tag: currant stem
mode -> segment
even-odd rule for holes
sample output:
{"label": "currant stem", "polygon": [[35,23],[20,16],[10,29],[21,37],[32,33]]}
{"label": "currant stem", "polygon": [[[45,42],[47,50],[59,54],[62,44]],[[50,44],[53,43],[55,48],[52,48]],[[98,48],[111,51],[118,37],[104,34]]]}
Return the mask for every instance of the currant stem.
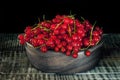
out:
{"label": "currant stem", "polygon": [[75,21],[74,19],[74,34],[76,32],[76,28]]}
{"label": "currant stem", "polygon": [[40,18],[38,18],[38,22],[40,22]]}
{"label": "currant stem", "polygon": [[72,15],[72,11],[70,9],[70,15]]}
{"label": "currant stem", "polygon": [[51,30],[47,28],[42,26],[39,24],[37,26],[32,29],[33,30],[39,27],[40,28],[46,31],[50,31]]}
{"label": "currant stem", "polygon": [[39,25],[38,23],[32,30],[36,29],[37,28],[41,26]]}
{"label": "currant stem", "polygon": [[76,14],[67,16],[67,17],[74,19],[76,18],[74,17]]}
{"label": "currant stem", "polygon": [[81,48],[80,50],[87,50],[90,46],[90,45],[85,48]]}
{"label": "currant stem", "polygon": [[45,20],[45,15],[43,15],[43,20]]}
{"label": "currant stem", "polygon": [[84,50],[88,49],[91,45],[92,37],[92,33],[96,23],[96,21],[95,21],[91,30],[90,35],[90,44],[85,48],[80,49],[80,50]]}
{"label": "currant stem", "polygon": [[70,38],[72,34],[71,32],[71,29],[68,23],[68,31]]}
{"label": "currant stem", "polygon": [[59,26],[60,25],[63,23],[63,19],[59,24],[58,23],[55,28],[56,30]]}
{"label": "currant stem", "polygon": [[38,25],[36,22],[33,26],[33,27]]}
{"label": "currant stem", "polygon": [[92,37],[92,33],[96,23],[96,21],[95,21],[91,30],[90,35],[90,44],[91,46]]}
{"label": "currant stem", "polygon": [[85,18],[81,16],[81,18],[84,22]]}

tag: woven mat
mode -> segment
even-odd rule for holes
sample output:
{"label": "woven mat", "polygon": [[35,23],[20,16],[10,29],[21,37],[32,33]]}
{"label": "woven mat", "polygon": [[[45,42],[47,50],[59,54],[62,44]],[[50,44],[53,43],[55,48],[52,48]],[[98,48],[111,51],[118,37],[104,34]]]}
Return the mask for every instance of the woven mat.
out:
{"label": "woven mat", "polygon": [[9,34],[1,33],[0,36],[0,80],[89,80],[87,79],[92,80],[100,79],[105,80],[120,80],[120,34],[106,34],[105,37],[105,42],[103,48],[104,48],[102,58],[99,63],[95,68],[90,70],[86,72],[73,74],[69,75],[63,75],[52,73],[43,73],[40,71],[34,68],[29,62],[25,54],[25,48],[19,44],[18,40],[17,39],[18,34]]}

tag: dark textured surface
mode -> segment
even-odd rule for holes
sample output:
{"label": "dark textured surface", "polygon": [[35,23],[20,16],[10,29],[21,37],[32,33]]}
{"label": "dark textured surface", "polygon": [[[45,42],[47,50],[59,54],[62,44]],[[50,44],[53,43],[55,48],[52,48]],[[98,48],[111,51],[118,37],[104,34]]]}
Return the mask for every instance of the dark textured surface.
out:
{"label": "dark textured surface", "polygon": [[25,53],[25,48],[18,43],[17,36],[19,34],[7,34],[1,33],[0,36],[0,80],[76,80],[87,79],[92,80],[96,79],[109,80],[119,80],[120,78],[120,34],[110,34],[106,35],[105,42],[104,47],[103,45],[104,51],[102,57],[102,58],[98,64],[95,68],[86,72],[73,74],[69,75],[62,75],[51,73],[44,73],[38,70],[31,65],[28,60]]}

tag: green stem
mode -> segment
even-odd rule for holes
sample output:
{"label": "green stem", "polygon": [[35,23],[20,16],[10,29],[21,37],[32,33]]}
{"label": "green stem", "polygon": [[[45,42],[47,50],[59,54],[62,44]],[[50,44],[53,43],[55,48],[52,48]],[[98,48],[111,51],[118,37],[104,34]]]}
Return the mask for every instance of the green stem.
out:
{"label": "green stem", "polygon": [[56,29],[63,23],[63,19],[59,24],[56,25],[55,29]]}
{"label": "green stem", "polygon": [[31,30],[33,30],[37,28],[41,26],[37,25]]}
{"label": "green stem", "polygon": [[40,18],[38,18],[38,22],[40,22]]}
{"label": "green stem", "polygon": [[72,11],[70,9],[70,15],[72,15]]}
{"label": "green stem", "polygon": [[85,18],[81,16],[81,18],[84,22]]}
{"label": "green stem", "polygon": [[43,20],[45,20],[45,15],[43,15]]}
{"label": "green stem", "polygon": [[33,30],[39,27],[40,28],[46,31],[50,31],[51,30],[47,28],[42,26],[39,24],[37,26],[32,29]]}
{"label": "green stem", "polygon": [[92,37],[92,33],[96,23],[96,21],[95,21],[91,30],[90,35],[90,44],[91,46]]}
{"label": "green stem", "polygon": [[76,14],[67,16],[67,17],[74,19],[76,18],[74,17]]}
{"label": "green stem", "polygon": [[71,32],[71,29],[68,23],[68,31],[70,38],[72,34]]}
{"label": "green stem", "polygon": [[95,21],[91,30],[90,35],[90,42],[89,46],[88,46],[85,48],[80,49],[80,50],[84,50],[88,49],[91,45],[92,37],[92,33],[96,23],[96,21]]}
{"label": "green stem", "polygon": [[33,26],[33,27],[37,26],[37,24],[36,22]]}
{"label": "green stem", "polygon": [[79,50],[85,50],[89,48],[90,46],[91,45],[87,46],[86,48],[82,48]]}
{"label": "green stem", "polygon": [[76,32],[76,28],[75,19],[74,22],[74,34]]}

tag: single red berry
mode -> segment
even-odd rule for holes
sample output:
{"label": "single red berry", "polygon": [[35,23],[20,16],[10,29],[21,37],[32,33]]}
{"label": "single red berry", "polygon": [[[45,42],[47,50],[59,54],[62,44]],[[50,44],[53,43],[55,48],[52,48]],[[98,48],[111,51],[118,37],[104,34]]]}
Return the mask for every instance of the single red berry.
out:
{"label": "single red berry", "polygon": [[91,51],[87,50],[86,52],[85,50],[85,54],[86,56],[90,56],[91,55]]}
{"label": "single red berry", "polygon": [[57,35],[58,39],[62,40],[63,38],[63,36],[61,35]]}
{"label": "single red berry", "polygon": [[26,42],[30,42],[30,38],[26,36],[25,35],[24,39]]}
{"label": "single red berry", "polygon": [[93,33],[93,36],[99,36],[99,32],[97,31],[93,31],[92,35]]}
{"label": "single red berry", "polygon": [[83,24],[89,24],[90,23],[89,20],[86,19],[86,21],[85,19]]}
{"label": "single red berry", "polygon": [[103,34],[103,30],[101,29],[98,31],[101,36]]}
{"label": "single red berry", "polygon": [[74,47],[78,46],[78,42],[77,41],[73,41],[72,44],[73,48]]}
{"label": "single red berry", "polygon": [[43,25],[47,28],[50,28],[51,24],[47,22]]}
{"label": "single red berry", "polygon": [[56,39],[55,42],[56,45],[60,44],[60,39]]}
{"label": "single red berry", "polygon": [[22,46],[23,45],[25,44],[25,40],[19,40],[19,42]]}
{"label": "single red berry", "polygon": [[38,34],[37,37],[37,39],[43,39],[44,38],[44,34]]}
{"label": "single red berry", "polygon": [[72,56],[73,58],[77,58],[78,57],[78,53],[73,53]]}
{"label": "single red berry", "polygon": [[70,56],[71,54],[72,53],[68,50],[67,52],[66,50],[66,56]]}
{"label": "single red berry", "polygon": [[69,24],[72,25],[74,24],[74,20],[70,18],[69,20]]}
{"label": "single red berry", "polygon": [[91,24],[87,24],[85,25],[88,30],[91,30],[92,29],[92,25]]}
{"label": "single red berry", "polygon": [[55,23],[60,23],[61,21],[61,19],[57,18],[52,19],[52,22]]}
{"label": "single red berry", "polygon": [[18,37],[19,40],[23,40],[24,39],[24,35],[23,34],[19,34]]}
{"label": "single red berry", "polygon": [[70,52],[73,48],[73,46],[69,44],[68,43],[67,48]]}
{"label": "single red berry", "polygon": [[58,35],[60,33],[59,29],[55,29],[53,33],[56,35]]}
{"label": "single red berry", "polygon": [[65,41],[68,37],[68,34],[63,34],[63,38]]}
{"label": "single red berry", "polygon": [[57,52],[60,50],[58,49],[60,48],[56,47],[53,49]]}
{"label": "single red berry", "polygon": [[72,41],[72,38],[68,37],[67,39],[66,37],[66,41],[69,43],[73,42]]}
{"label": "single red berry", "polygon": [[33,46],[36,47],[40,44],[38,44],[38,39],[36,38],[32,38],[31,41],[30,41]]}
{"label": "single red berry", "polygon": [[93,39],[90,44],[91,46],[95,46],[95,42],[96,43]]}
{"label": "single red berry", "polygon": [[35,28],[37,29],[33,30],[34,35],[38,35],[40,32],[40,28]]}
{"label": "single red berry", "polygon": [[76,23],[76,25],[79,29],[80,28],[84,29],[84,25],[80,23]]}
{"label": "single red berry", "polygon": [[66,31],[65,29],[60,29],[60,34],[63,35],[67,32]]}
{"label": "single red berry", "polygon": [[53,34],[50,38],[54,40],[58,39],[56,38],[58,37],[54,35]]}
{"label": "single red berry", "polygon": [[85,32],[84,29],[80,28],[78,28],[77,31],[78,34],[83,34]]}
{"label": "single red berry", "polygon": [[62,44],[58,44],[57,47],[60,48],[62,47]]}
{"label": "single red berry", "polygon": [[93,36],[93,40],[96,42],[100,41],[100,36]]}
{"label": "single red berry", "polygon": [[77,46],[76,45],[73,49],[74,52],[78,53],[79,51],[79,47]]}
{"label": "single red berry", "polygon": [[75,41],[79,40],[78,39],[78,38],[77,34],[73,34],[75,35],[72,35],[72,39]]}
{"label": "single red berry", "polygon": [[67,24],[63,24],[61,25],[62,29],[65,29],[66,30],[68,26]]}
{"label": "single red berry", "polygon": [[51,44],[50,47],[52,49],[54,49],[55,45],[56,44]]}
{"label": "single red berry", "polygon": [[66,50],[65,46],[64,48],[63,46],[61,49],[61,53],[62,51],[64,53]]}
{"label": "single red berry", "polygon": [[83,38],[81,34],[78,34],[78,41],[80,41],[81,42]]}
{"label": "single red berry", "polygon": [[95,30],[99,31],[100,29],[100,27],[99,26],[95,26]]}
{"label": "single red berry", "polygon": [[31,30],[31,26],[27,26],[24,31],[25,33],[29,30]]}
{"label": "single red berry", "polygon": [[69,24],[70,20],[67,16],[65,19],[64,17],[64,24]]}
{"label": "single red berry", "polygon": [[66,46],[67,45],[66,41],[63,41],[61,42],[62,46]]}
{"label": "single red berry", "polygon": [[42,39],[38,39],[37,41],[38,45],[43,45],[45,41]]}
{"label": "single red berry", "polygon": [[46,51],[47,53],[47,47],[46,46],[42,46],[40,49],[41,51],[45,53]]}
{"label": "single red berry", "polygon": [[89,46],[90,42],[89,39],[85,38],[83,41],[84,46]]}
{"label": "single red berry", "polygon": [[58,14],[55,16],[55,18],[60,19],[62,19],[62,16]]}
{"label": "single red berry", "polygon": [[32,31],[32,29],[31,28],[24,30],[26,31],[25,34],[30,35],[31,35]]}
{"label": "single red berry", "polygon": [[47,39],[46,45],[49,46],[53,45],[54,43],[54,41],[50,39],[48,41]]}
{"label": "single red berry", "polygon": [[51,24],[50,29],[53,30],[55,29],[56,25],[57,24]]}

